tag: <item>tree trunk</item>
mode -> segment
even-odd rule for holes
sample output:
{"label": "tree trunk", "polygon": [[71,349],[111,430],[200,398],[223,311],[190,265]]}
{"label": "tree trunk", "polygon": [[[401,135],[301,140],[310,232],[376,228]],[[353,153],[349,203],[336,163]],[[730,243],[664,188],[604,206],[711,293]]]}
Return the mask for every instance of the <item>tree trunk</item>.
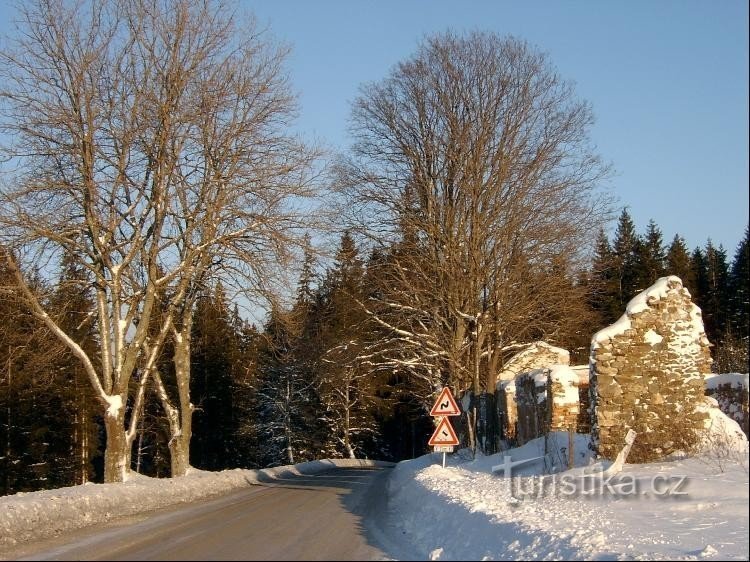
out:
{"label": "tree trunk", "polygon": [[350,436],[350,387],[349,389],[350,380],[345,381],[346,386],[345,391],[345,401],[344,434],[344,443],[346,451],[350,459],[356,458],[354,451],[351,445]]}
{"label": "tree trunk", "polygon": [[487,441],[487,454],[494,454],[500,450],[500,433],[499,429],[500,425],[499,421],[496,390],[498,370],[497,369],[497,353],[492,353],[492,349],[488,349],[485,378],[485,391],[487,395],[487,426],[488,430]]}
{"label": "tree trunk", "polygon": [[285,416],[285,429],[286,445],[287,459],[289,464],[294,464],[294,457],[292,443],[290,410],[291,404],[291,386],[288,379],[286,382],[286,393]]}
{"label": "tree trunk", "polygon": [[185,438],[185,434],[181,434],[172,437],[169,444],[171,467],[171,476],[172,478],[185,475],[190,467],[189,462],[189,445],[190,437]]}
{"label": "tree trunk", "polygon": [[124,421],[125,412],[124,407],[120,407],[114,415],[108,410],[105,414],[104,418],[106,434],[106,444],[104,466],[104,482],[106,483],[126,481],[130,466],[130,452],[128,446]]}
{"label": "tree trunk", "polygon": [[174,351],[174,361],[179,401],[179,420],[177,427],[173,430],[170,442],[171,472],[172,477],[184,476],[190,466],[189,455],[192,432],[192,420],[193,406],[190,401],[190,323],[187,321],[185,329],[175,338]]}
{"label": "tree trunk", "polygon": [[473,343],[473,393],[471,405],[472,415],[470,421],[471,424],[469,434],[474,436],[474,441],[472,449],[475,456],[478,447],[482,453],[486,453],[483,440],[484,436],[479,434],[478,429],[478,400],[481,392],[480,381],[480,373],[481,351],[479,341],[479,323],[477,320],[473,327],[472,333]]}

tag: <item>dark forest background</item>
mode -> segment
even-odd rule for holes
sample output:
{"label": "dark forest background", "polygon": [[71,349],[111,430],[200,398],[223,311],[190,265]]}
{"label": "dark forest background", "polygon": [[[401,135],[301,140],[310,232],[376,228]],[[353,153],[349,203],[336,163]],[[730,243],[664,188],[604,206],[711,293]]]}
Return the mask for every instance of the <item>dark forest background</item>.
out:
{"label": "dark forest background", "polygon": [[[343,234],[331,265],[323,269],[312,251],[306,253],[293,306],[271,310],[261,327],[246,321],[220,284],[205,288],[193,311],[191,397],[195,408],[190,458],[192,467],[208,470],[267,467],[319,458],[347,456],[399,460],[423,454],[432,427],[425,406],[431,395],[406,374],[378,362],[377,356],[365,361],[364,343],[385,336],[360,305],[387,289],[377,266],[390,257],[382,250],[363,255],[350,233]],[[102,481],[104,427],[88,381],[76,358],[13,298],[11,290],[0,302],[0,495]],[[713,345],[713,372],[748,372],[748,307],[748,230],[732,255],[709,239],[704,246],[689,250],[680,234],[667,241],[653,220],[640,234],[625,209],[611,239],[600,230],[589,268],[577,271],[562,266],[554,275],[564,275],[576,302],[580,322],[569,323],[548,342],[571,350],[571,363],[587,363],[591,334],[618,319],[630,298],[664,275],[679,275],[701,309],[708,338]],[[95,350],[97,342],[89,320],[94,304],[90,295],[69,291],[67,281],[82,275],[71,260],[64,260],[54,281],[32,270],[25,273],[40,295],[52,295],[46,305],[84,348]],[[169,477],[168,432],[158,399],[150,393],[133,447],[132,468],[148,476]],[[0,286],[13,287],[14,279],[0,258]],[[168,345],[161,368],[167,381],[172,364]]]}

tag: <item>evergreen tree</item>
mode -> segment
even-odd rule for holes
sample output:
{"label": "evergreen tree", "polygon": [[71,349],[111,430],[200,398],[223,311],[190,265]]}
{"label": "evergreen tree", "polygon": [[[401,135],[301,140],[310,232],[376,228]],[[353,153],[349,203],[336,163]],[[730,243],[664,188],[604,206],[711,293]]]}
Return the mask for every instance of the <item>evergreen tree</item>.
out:
{"label": "evergreen tree", "polygon": [[651,285],[659,278],[665,275],[666,267],[666,258],[663,241],[663,234],[652,218],[647,225],[647,230],[642,243],[639,245],[638,266],[641,282],[644,288]]}
{"label": "evergreen tree", "polygon": [[319,306],[315,315],[311,315],[311,324],[317,325],[313,333],[317,338],[319,353],[316,363],[316,377],[319,392],[331,438],[330,446],[339,454],[353,458],[357,456],[377,454],[377,445],[380,435],[377,419],[378,410],[383,405],[378,393],[382,378],[361,365],[361,358],[367,343],[368,317],[358,303],[364,300],[363,284],[364,273],[353,238],[347,231],[342,237],[340,247],[336,256],[334,268],[330,270],[320,292]]}
{"label": "evergreen tree", "polygon": [[705,254],[700,247],[696,247],[691,255],[691,276],[693,285],[691,293],[694,301],[703,311],[707,306],[709,295],[709,287],[708,266]]}
{"label": "evergreen tree", "polygon": [[602,326],[610,324],[616,320],[622,312],[621,307],[619,274],[614,253],[607,236],[602,228],[597,238],[590,279],[588,286],[588,304],[598,317],[597,324]]}
{"label": "evergreen tree", "polygon": [[[66,409],[63,396],[64,386],[58,375],[57,359],[61,354],[62,348],[37,319],[23,306],[17,280],[6,266],[4,249],[0,248],[0,317],[4,318],[0,326],[0,409],[2,413],[0,431],[2,491],[7,494],[53,488],[75,483],[70,457],[72,412]],[[40,300],[50,291],[40,279],[38,274],[27,275],[26,283]]]}
{"label": "evergreen tree", "polygon": [[728,326],[728,313],[729,271],[726,253],[721,244],[717,249],[709,238],[705,251],[708,291],[703,303],[703,318],[709,340],[719,347],[722,343]]}
{"label": "evergreen tree", "polygon": [[297,323],[298,311],[285,312],[273,309],[265,329],[265,341],[259,353],[259,378],[257,384],[258,431],[260,448],[259,457],[263,466],[292,464],[325,456],[322,442],[323,427],[318,415],[321,410],[311,375],[305,368],[305,360],[299,356],[299,341],[300,327]]}
{"label": "evergreen tree", "polygon": [[191,465],[206,470],[217,470],[235,467],[234,432],[232,421],[233,402],[232,379],[232,369],[235,362],[239,361],[239,348],[238,335],[234,331],[223,287],[220,282],[215,287],[213,295],[209,294],[198,300],[194,313],[191,355],[191,396],[196,406],[191,444]]}
{"label": "evergreen tree", "polygon": [[264,340],[258,351],[258,374],[255,397],[259,414],[256,429],[260,446],[259,457],[263,465],[291,464],[325,456],[325,426],[320,414],[322,409],[316,387],[313,367],[316,354],[315,339],[310,331],[311,324],[310,319],[316,304],[317,298],[313,284],[314,255],[308,238],[294,306],[288,311],[273,307],[264,330]]}
{"label": "evergreen tree", "polygon": [[232,315],[232,326],[238,342],[238,359],[232,364],[232,384],[233,408],[231,412],[233,433],[233,447],[236,467],[255,468],[262,466],[262,460],[260,456],[260,435],[257,412],[258,407],[257,384],[259,376],[259,355],[263,337],[253,324],[241,319],[236,302]]}
{"label": "evergreen tree", "polygon": [[739,243],[733,259],[729,280],[730,294],[729,302],[730,324],[733,334],[741,340],[745,341],[746,347],[749,335],[750,325],[750,248],[748,242],[748,228],[746,228],[743,240]]}
{"label": "evergreen tree", "polygon": [[625,208],[621,214],[618,223],[613,244],[614,260],[618,283],[618,309],[623,311],[628,301],[639,292],[648,287],[647,282],[644,277],[643,271],[639,266],[639,257],[642,253],[642,242],[636,232],[634,224],[627,210]]}
{"label": "evergreen tree", "polygon": [[688,288],[692,296],[694,293],[694,278],[691,266],[691,259],[684,239],[676,233],[668,249],[666,256],[666,274],[678,276],[682,281],[684,286]]}
{"label": "evergreen tree", "polygon": [[727,300],[728,314],[729,321],[721,348],[716,350],[716,360],[713,368],[718,372],[734,372],[747,373],[750,368],[750,287],[750,269],[748,264],[750,260],[750,250],[748,246],[748,229],[746,228],[744,238],[739,244],[735,253],[729,275],[729,296]]}
{"label": "evergreen tree", "polygon": [[297,296],[297,307],[301,313],[306,312],[302,309],[310,305],[314,299],[314,293],[313,289],[315,258],[312,248],[309,234],[305,234],[304,251],[302,269],[298,283]]}

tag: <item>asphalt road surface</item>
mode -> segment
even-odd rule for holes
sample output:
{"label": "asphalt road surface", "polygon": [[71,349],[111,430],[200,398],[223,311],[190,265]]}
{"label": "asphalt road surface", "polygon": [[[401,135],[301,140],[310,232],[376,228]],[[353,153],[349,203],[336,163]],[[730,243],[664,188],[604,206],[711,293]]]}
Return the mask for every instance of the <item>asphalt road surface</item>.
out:
{"label": "asphalt road surface", "polygon": [[384,534],[374,523],[385,509],[385,482],[390,469],[346,469],[334,469],[320,475],[288,478],[260,485],[187,506],[167,508],[139,516],[121,519],[96,529],[82,530],[63,537],[26,546],[15,555],[14,559],[51,560],[386,560],[399,555],[388,549]]}

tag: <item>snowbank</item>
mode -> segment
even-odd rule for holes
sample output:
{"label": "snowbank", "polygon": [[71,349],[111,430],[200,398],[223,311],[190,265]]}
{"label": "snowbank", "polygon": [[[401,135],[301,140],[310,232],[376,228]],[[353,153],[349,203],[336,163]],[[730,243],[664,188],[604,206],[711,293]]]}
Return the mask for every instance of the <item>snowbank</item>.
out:
{"label": "snowbank", "polygon": [[0,497],[0,547],[14,545],[26,541],[50,537],[87,526],[176,504],[192,502],[238,489],[291,476],[319,474],[337,467],[361,467],[392,466],[392,463],[355,459],[328,459],[292,465],[258,470],[246,470],[240,469],[212,472],[190,469],[185,477],[158,479],[133,474],[128,482],[107,484],[90,484]]}
{"label": "snowbank", "polygon": [[[637,494],[625,497],[613,492],[564,494],[558,489],[539,494],[518,492],[533,490],[535,484],[569,476],[600,475],[608,463],[594,464],[587,434],[574,436],[574,468],[568,470],[569,433],[559,432],[496,455],[467,460],[465,450],[449,457],[446,469],[440,468],[441,455],[429,455],[397,464],[388,481],[388,518],[378,526],[391,530],[390,541],[403,545],[403,552],[417,552],[416,558],[448,560],[485,559],[746,559],[749,537],[747,440],[737,434],[737,424],[720,412],[709,399],[705,406],[710,415],[709,434],[727,438],[725,445],[736,454],[715,464],[710,456],[676,459],[665,462],[625,466],[620,475],[635,482]],[[326,460],[261,470],[231,470],[215,473],[193,470],[185,477],[173,479],[153,479],[137,475],[126,484],[92,484],[0,498],[0,547],[42,538],[120,517],[179,503],[189,502],[259,483],[276,481],[290,476],[319,474],[335,467],[392,466],[392,463],[357,460]]]}
{"label": "snowbank", "polygon": [[704,397],[704,403],[696,409],[709,415],[704,424],[706,430],[699,445],[699,454],[716,456],[721,455],[735,455],[735,453],[748,453],[748,439],[738,423],[719,409],[718,401],[711,397]]}
{"label": "snowbank", "polygon": [[[631,479],[638,494],[625,497],[613,493],[568,495],[557,492],[520,497],[518,492],[544,480],[537,475],[547,472],[546,482],[568,475],[582,476],[606,468],[606,464],[586,466],[593,461],[587,446],[589,436],[577,435],[575,442],[575,468],[566,471],[568,434],[551,434],[545,446],[543,437],[530,442],[522,447],[472,461],[461,461],[458,455],[452,455],[445,469],[440,467],[438,455],[429,455],[398,464],[389,481],[391,516],[424,558],[433,560],[566,559],[747,559],[748,529],[748,491],[747,452],[743,461],[726,464],[720,469],[698,457],[642,465],[626,465],[619,477]],[[529,461],[512,470],[512,477],[504,477],[502,467],[522,460]]]}
{"label": "snowbank", "polygon": [[720,386],[729,385],[732,387],[742,388],[747,391],[750,387],[749,382],[749,376],[747,373],[743,374],[739,373],[724,373],[722,374],[708,374],[705,378],[705,387],[709,390],[718,390]]}

